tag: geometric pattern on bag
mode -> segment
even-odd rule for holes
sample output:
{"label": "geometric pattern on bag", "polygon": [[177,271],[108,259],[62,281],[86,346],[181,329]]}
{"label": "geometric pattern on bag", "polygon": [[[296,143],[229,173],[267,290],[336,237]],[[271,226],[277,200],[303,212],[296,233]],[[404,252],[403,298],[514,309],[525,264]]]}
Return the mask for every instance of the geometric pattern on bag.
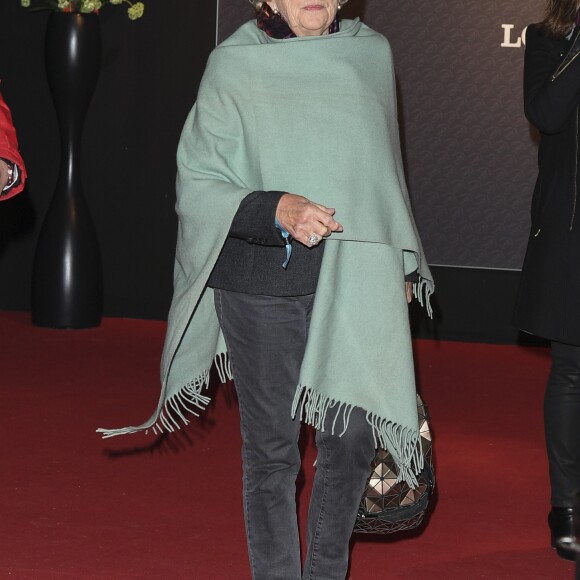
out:
{"label": "geometric pattern on bag", "polygon": [[360,504],[353,532],[363,533],[387,534],[416,528],[421,524],[433,493],[435,481],[433,458],[432,440],[427,407],[417,394],[417,406],[422,452],[424,459],[424,467],[418,478],[418,487],[413,491],[405,481],[397,483],[398,469],[390,453],[383,449],[378,449],[371,465],[371,474]]}

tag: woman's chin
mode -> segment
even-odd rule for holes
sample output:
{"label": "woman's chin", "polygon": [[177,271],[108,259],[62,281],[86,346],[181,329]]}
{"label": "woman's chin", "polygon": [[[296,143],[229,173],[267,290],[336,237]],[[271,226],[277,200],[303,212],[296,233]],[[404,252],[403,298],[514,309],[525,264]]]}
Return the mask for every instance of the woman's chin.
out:
{"label": "woman's chin", "polygon": [[302,17],[299,22],[301,33],[304,35],[320,35],[326,33],[330,27],[331,21],[329,24],[327,17],[316,13],[311,14],[307,14]]}

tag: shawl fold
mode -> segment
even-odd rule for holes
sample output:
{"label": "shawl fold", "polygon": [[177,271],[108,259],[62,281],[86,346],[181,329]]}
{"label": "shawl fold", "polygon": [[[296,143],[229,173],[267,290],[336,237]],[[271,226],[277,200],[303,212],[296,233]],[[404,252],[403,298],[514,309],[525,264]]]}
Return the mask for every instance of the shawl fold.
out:
{"label": "shawl fold", "polygon": [[145,430],[174,430],[208,404],[204,392],[214,362],[222,380],[232,378],[225,345],[213,304],[213,290],[206,286],[240,202],[254,190],[289,191],[334,208],[345,231],[327,238],[307,344],[292,412],[306,422],[322,429],[327,408],[340,406],[333,430],[340,434],[346,430],[352,407],[364,408],[378,445],[390,450],[399,467],[399,478],[414,486],[422,465],[415,396],[415,383],[404,275],[418,269],[420,278],[414,286],[415,294],[427,308],[434,288],[416,228],[405,183],[398,129],[394,73],[388,40],[356,20],[342,20],[340,31],[332,35],[279,40],[268,36],[250,21],[212,52],[199,91],[198,98],[184,126],[178,150],[177,211],[179,218],[173,297],[161,367],[162,392],[156,412],[142,426],[99,430],[105,437]]}

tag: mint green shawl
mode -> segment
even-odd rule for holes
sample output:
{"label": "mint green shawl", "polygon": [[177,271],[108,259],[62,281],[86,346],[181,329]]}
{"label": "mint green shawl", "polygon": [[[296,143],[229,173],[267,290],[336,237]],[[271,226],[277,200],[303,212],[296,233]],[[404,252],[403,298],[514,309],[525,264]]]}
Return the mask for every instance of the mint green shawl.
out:
{"label": "mint green shawl", "polygon": [[195,414],[209,403],[204,393],[214,361],[223,381],[232,378],[226,351],[213,304],[213,289],[205,287],[241,201],[253,190],[289,191],[336,209],[336,216],[345,229],[327,239],[312,316],[310,330],[293,408],[287,411],[322,429],[327,408],[339,406],[333,429],[341,435],[347,428],[352,407],[364,408],[379,445],[391,451],[400,469],[400,479],[413,484],[422,465],[417,420],[415,384],[404,275],[419,268],[420,280],[415,286],[415,295],[428,306],[433,284],[413,218],[403,172],[397,117],[394,73],[389,42],[358,20],[342,20],[340,32],[332,35],[278,40],[268,37],[250,21],[211,53],[196,103],[185,124],[178,150],[177,209],[179,223],[172,303],[161,367],[162,392],[156,413],[143,425],[114,430],[99,429],[105,437],[149,429],[171,431],[188,422],[187,411]]}

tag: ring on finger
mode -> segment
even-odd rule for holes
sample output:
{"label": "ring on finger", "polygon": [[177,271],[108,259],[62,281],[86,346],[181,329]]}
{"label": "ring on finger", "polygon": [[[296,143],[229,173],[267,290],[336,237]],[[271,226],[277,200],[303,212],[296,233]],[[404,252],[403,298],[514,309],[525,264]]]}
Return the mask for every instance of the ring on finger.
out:
{"label": "ring on finger", "polygon": [[312,246],[316,245],[319,241],[319,237],[316,234],[312,233],[308,238],[307,243]]}

